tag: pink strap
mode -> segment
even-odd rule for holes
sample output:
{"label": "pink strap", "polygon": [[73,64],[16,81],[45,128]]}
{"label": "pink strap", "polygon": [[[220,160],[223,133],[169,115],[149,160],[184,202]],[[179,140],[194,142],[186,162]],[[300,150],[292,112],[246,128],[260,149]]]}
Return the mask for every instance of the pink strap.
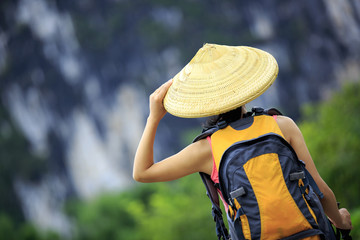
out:
{"label": "pink strap", "polygon": [[[211,175],[211,179],[216,183],[219,183],[218,171],[216,165],[214,157],[213,158],[213,166]],[[207,139],[211,147],[212,150],[212,145],[210,136],[209,136],[205,139]]]}

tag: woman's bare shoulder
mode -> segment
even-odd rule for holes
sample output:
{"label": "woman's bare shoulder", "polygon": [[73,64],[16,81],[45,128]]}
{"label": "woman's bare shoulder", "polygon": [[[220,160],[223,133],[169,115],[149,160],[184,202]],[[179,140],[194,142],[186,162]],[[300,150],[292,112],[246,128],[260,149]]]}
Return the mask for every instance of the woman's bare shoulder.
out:
{"label": "woman's bare shoulder", "polygon": [[276,119],[278,124],[281,125],[287,126],[295,124],[295,123],[290,117],[282,115],[278,115]]}
{"label": "woman's bare shoulder", "polygon": [[300,131],[296,124],[290,117],[278,115],[276,120],[278,125],[286,140],[290,143],[293,138],[297,135],[298,135]]}
{"label": "woman's bare shoulder", "polygon": [[180,155],[182,159],[188,159],[190,160],[192,165],[199,171],[212,174],[211,173],[212,167],[212,153],[211,146],[208,141],[207,139],[202,139],[200,140],[195,142],[189,145],[184,149],[177,154]]}

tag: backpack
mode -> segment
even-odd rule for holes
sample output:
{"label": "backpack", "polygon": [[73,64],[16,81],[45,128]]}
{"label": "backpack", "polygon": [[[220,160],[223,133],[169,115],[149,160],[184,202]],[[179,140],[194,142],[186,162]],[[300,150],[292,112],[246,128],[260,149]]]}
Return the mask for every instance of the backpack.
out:
{"label": "backpack", "polygon": [[[290,144],[283,138],[275,120],[270,115],[282,115],[277,109],[271,109],[254,108],[247,115],[244,126],[240,125],[239,130],[235,130],[225,122],[220,122],[212,128],[204,129],[202,134],[196,137],[193,142],[211,136],[211,142],[215,138],[216,143],[212,144],[214,160],[219,159],[218,168],[219,183],[215,184],[207,174],[199,173],[207,189],[207,193],[212,203],[212,213],[216,226],[216,233],[219,239],[243,240],[248,239],[282,239],[286,240],[299,239],[324,239],[331,240],[336,239],[333,229],[323,210],[320,200],[323,196],[312,177],[306,169],[304,164],[297,156]],[[233,132],[238,132],[240,137],[242,131],[253,132],[251,127],[257,124],[262,127],[262,132],[250,134],[248,139],[238,139]],[[219,193],[223,200],[227,214],[229,233],[225,226],[219,202]]]}

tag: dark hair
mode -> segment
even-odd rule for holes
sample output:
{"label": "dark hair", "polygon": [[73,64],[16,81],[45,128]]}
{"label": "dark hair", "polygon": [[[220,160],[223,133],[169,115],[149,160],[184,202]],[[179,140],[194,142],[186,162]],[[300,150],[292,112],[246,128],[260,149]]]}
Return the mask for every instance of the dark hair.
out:
{"label": "dark hair", "polygon": [[203,125],[203,128],[209,128],[214,126],[221,121],[225,121],[228,123],[230,123],[239,119],[242,118],[243,112],[243,107],[241,106],[237,108],[228,112],[218,115],[212,116],[207,119]]}

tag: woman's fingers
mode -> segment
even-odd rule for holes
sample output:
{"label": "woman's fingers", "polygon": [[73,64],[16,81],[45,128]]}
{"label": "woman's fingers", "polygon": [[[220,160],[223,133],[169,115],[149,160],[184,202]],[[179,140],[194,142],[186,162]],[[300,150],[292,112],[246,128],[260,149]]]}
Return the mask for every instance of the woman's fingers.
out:
{"label": "woman's fingers", "polygon": [[170,80],[163,84],[150,95],[150,114],[151,116],[156,118],[157,119],[161,119],[166,113],[166,111],[163,105],[163,100],[168,90],[172,83],[172,79],[170,79]]}
{"label": "woman's fingers", "polygon": [[158,94],[163,98],[164,98],[168,90],[172,83],[172,79],[170,79],[170,80],[161,85],[158,89],[159,90]]}
{"label": "woman's fingers", "polygon": [[172,83],[172,79],[170,79],[170,80],[161,85],[159,88],[154,91],[153,95],[159,95],[163,97],[165,97],[165,95],[168,89],[171,85]]}

